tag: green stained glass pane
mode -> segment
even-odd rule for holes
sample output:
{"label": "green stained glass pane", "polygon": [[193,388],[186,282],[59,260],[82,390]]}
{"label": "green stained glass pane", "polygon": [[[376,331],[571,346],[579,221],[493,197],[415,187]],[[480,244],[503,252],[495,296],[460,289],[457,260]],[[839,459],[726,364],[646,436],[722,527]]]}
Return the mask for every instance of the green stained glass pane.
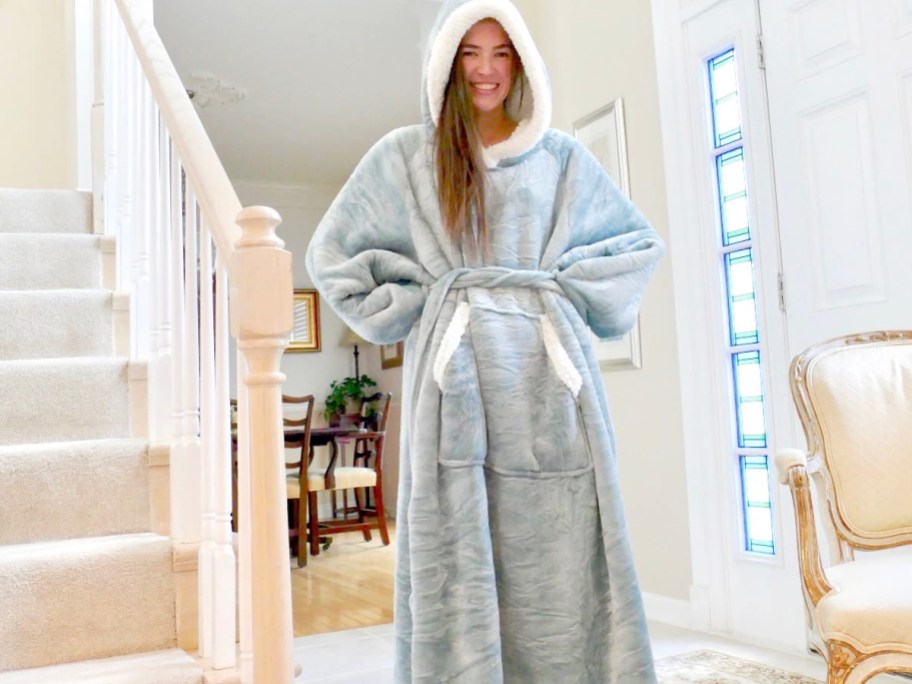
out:
{"label": "green stained glass pane", "polygon": [[725,260],[728,294],[730,333],[730,345],[737,346],[747,344],[756,344],[759,340],[753,265],[751,248],[727,254]]}
{"label": "green stained glass pane", "polygon": [[744,148],[737,148],[719,156],[717,160],[717,177],[723,238],[723,244],[728,245],[751,239]]}
{"label": "green stained glass pane", "polygon": [[759,351],[752,351],[733,354],[734,383],[739,447],[766,447],[767,443],[760,357]]}
{"label": "green stained glass pane", "polygon": [[739,140],[742,136],[742,126],[736,64],[734,50],[731,49],[709,61],[709,73],[715,146],[719,147]]}
{"label": "green stained glass pane", "polygon": [[745,546],[748,551],[772,555],[775,551],[773,536],[773,524],[770,500],[768,458],[764,456],[741,456],[742,497],[745,531]]}

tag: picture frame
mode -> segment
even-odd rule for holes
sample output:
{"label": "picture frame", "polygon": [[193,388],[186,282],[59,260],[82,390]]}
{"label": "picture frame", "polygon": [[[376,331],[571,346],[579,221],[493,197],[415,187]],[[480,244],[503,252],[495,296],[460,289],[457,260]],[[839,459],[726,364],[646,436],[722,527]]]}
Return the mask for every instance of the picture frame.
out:
{"label": "picture frame", "polygon": [[626,195],[630,197],[630,185],[623,100],[619,98],[573,123],[573,135],[584,144]]}
{"label": "picture frame", "polygon": [[[573,135],[588,148],[625,195],[630,196],[630,184],[623,99],[619,98],[573,123]],[[620,337],[602,340],[593,335],[594,351],[600,367],[604,371],[642,368],[639,316],[631,330]]]}
{"label": "picture frame", "polygon": [[397,367],[402,366],[404,357],[404,342],[400,341],[399,342],[383,345],[379,345],[381,364],[381,368],[385,370]]}
{"label": "picture frame", "polygon": [[294,322],[292,332],[286,352],[317,352],[321,351],[319,303],[319,295],[316,289],[294,289]]}

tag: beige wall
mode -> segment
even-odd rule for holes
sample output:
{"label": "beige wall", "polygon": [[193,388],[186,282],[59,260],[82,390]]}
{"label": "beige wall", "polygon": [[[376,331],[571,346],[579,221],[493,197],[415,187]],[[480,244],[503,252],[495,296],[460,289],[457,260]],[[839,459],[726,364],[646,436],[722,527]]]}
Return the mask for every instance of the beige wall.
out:
{"label": "beige wall", "polygon": [[[670,257],[666,256],[646,293],[641,311],[642,369],[603,374],[617,434],[619,471],[634,553],[642,588],[645,592],[688,601],[691,569],[678,360],[675,339],[675,315]],[[649,3],[594,0],[515,0],[528,22],[548,66],[554,91],[554,127],[570,132],[573,122],[621,97],[624,101],[632,197],[663,237],[669,242],[657,84]]]}
{"label": "beige wall", "polygon": [[0,133],[0,187],[35,187],[74,188],[76,183],[75,98],[73,59],[72,0],[0,0]]}

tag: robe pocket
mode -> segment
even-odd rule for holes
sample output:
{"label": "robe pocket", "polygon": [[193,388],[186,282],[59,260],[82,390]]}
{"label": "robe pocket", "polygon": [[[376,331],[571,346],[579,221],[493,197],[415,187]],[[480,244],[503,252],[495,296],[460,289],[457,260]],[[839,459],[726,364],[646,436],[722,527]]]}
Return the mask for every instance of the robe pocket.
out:
{"label": "robe pocket", "polygon": [[485,464],[488,469],[501,475],[533,478],[571,476],[591,468],[592,460],[587,436],[578,401],[583,381],[552,325],[537,315],[473,309],[472,336],[479,371],[488,435],[488,451]]}
{"label": "robe pocket", "polygon": [[434,375],[441,391],[439,464],[452,467],[480,466],[484,463],[487,450],[486,424],[477,368],[467,329],[468,320],[462,321],[458,310],[442,341],[434,371]]}
{"label": "robe pocket", "polygon": [[592,456],[586,427],[577,393],[566,388],[565,381],[550,364],[547,384],[552,390],[541,401],[531,407],[534,428],[532,436],[532,451],[541,475],[553,476],[566,475],[575,475],[592,468]]}

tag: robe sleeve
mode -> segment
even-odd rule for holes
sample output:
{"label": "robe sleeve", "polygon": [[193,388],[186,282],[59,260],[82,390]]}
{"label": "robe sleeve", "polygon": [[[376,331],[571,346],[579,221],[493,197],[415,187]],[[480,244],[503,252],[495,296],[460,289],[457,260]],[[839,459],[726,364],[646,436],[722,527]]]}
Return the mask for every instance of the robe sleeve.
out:
{"label": "robe sleeve", "polygon": [[596,159],[580,143],[575,143],[564,172],[563,203],[557,218],[566,239],[565,250],[557,257],[552,268],[567,297],[596,335],[603,338],[620,336],[632,328],[636,320],[643,291],[664,251],[664,243],[642,214],[617,186]]}
{"label": "robe sleeve", "polygon": [[418,261],[410,229],[411,188],[407,173],[406,158],[395,136],[390,134],[378,142],[361,161],[319,224],[306,253],[306,268],[320,294],[346,324],[367,340],[377,344],[388,344],[405,338],[423,310],[428,286],[433,280]]}

